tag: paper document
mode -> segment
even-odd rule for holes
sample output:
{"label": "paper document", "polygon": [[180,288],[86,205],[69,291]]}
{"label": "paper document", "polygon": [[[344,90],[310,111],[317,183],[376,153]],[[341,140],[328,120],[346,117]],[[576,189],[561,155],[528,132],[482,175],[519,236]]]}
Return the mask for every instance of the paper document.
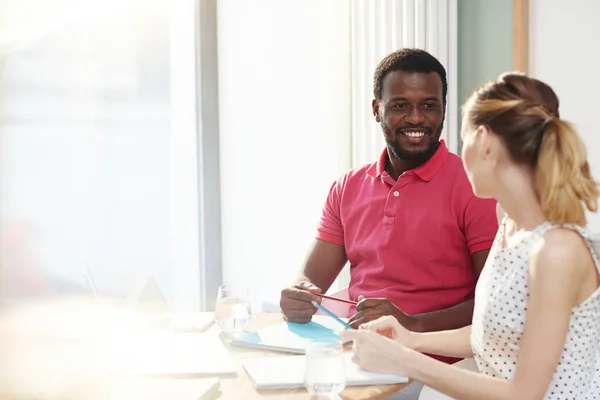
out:
{"label": "paper document", "polygon": [[[277,390],[301,388],[304,387],[305,356],[281,356],[277,357],[273,357],[250,359],[242,363],[256,389],[261,390]],[[345,353],[344,357],[346,377],[346,386],[380,385],[404,383],[408,381],[407,377],[398,376],[383,374],[379,374],[361,370],[356,364],[351,361],[352,353]]]}
{"label": "paper document", "polygon": [[[248,333],[232,341],[233,345],[263,349],[284,352],[301,354],[305,353],[306,345],[309,341],[320,340],[341,340],[340,333],[345,327],[329,316],[314,315],[310,323],[304,324],[298,324],[285,321],[269,327],[254,332]],[[347,323],[347,319],[341,319]]]}

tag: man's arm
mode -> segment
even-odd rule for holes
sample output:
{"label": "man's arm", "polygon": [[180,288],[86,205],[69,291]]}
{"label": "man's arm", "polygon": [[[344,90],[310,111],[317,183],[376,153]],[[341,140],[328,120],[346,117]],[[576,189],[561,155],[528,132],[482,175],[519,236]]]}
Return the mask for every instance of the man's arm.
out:
{"label": "man's arm", "polygon": [[[495,200],[478,198],[473,195],[466,205],[464,212],[464,232],[471,255],[472,267],[477,281],[482,271],[498,228],[499,214]],[[454,306],[443,310],[411,316],[413,320],[413,330],[419,332],[428,332],[455,329],[470,325],[472,321],[474,302],[473,298]]]}
{"label": "man's arm", "polygon": [[329,289],[347,262],[347,258],[344,246],[325,241],[317,238],[306,260],[302,273],[297,281],[298,282],[306,280],[318,287],[324,293]]}
{"label": "man's arm", "polygon": [[[355,328],[362,324],[378,318],[385,315],[392,315],[406,328],[414,332],[428,332],[457,329],[470,325],[472,323],[472,319],[474,304],[474,300],[470,299],[446,309],[420,314],[407,315],[386,299],[369,298],[361,301],[357,306],[358,313],[350,319],[350,324]],[[481,250],[472,255],[472,262],[476,279],[478,278],[486,261],[490,250]]]}
{"label": "man's arm", "polygon": [[[472,267],[477,281],[486,262],[491,247],[498,228],[498,221],[496,201],[491,199],[481,199],[472,195],[464,209],[464,233],[471,255]],[[470,299],[450,308],[438,311],[410,316],[414,318],[413,325],[414,330],[420,332],[428,332],[461,328],[472,323],[474,300]]]}
{"label": "man's arm", "polygon": [[344,245],[344,231],[341,216],[341,196],[343,185],[343,178],[334,183],[330,188],[318,225],[315,243],[309,253],[298,281],[307,280],[322,290],[323,293],[327,291],[347,262],[347,257]]}
{"label": "man's arm", "polygon": [[[442,310],[426,313],[414,315],[410,316],[413,320],[411,330],[417,332],[429,332],[456,329],[471,325],[472,321],[474,302],[473,298],[452,307]],[[473,254],[471,258],[476,278],[478,279],[487,259],[490,250],[483,250]]]}
{"label": "man's arm", "polygon": [[317,231],[317,239],[309,253],[303,268],[290,287],[284,289],[281,293],[280,306],[284,314],[289,321],[301,323],[309,322],[316,310],[311,301],[320,301],[319,297],[309,294],[307,290],[325,294],[347,262],[347,257],[344,245],[344,234],[340,214],[340,185],[339,181],[332,185],[324,207]]}
{"label": "man's arm", "polygon": [[[356,308],[357,312],[350,320],[350,325],[355,328],[365,323],[386,315],[392,315],[407,329],[418,332],[427,332],[460,328],[471,324],[474,305],[474,300],[470,299],[449,308],[422,314],[408,315],[403,312],[388,300],[381,298],[373,298],[363,299],[359,301]],[[472,266],[477,280],[484,266],[498,228],[498,223],[496,213],[496,200],[477,198],[470,192],[469,197],[462,209],[463,217],[463,231],[471,257]]]}
{"label": "man's arm", "polygon": [[306,291],[311,291],[319,293],[325,293],[329,288],[346,263],[346,254],[343,246],[317,239],[313,247],[309,253],[306,263],[301,273],[289,287],[284,289],[281,293],[280,306],[287,320],[292,322],[303,323],[309,322],[317,309],[312,305],[312,301],[320,301],[320,298],[309,293]]}

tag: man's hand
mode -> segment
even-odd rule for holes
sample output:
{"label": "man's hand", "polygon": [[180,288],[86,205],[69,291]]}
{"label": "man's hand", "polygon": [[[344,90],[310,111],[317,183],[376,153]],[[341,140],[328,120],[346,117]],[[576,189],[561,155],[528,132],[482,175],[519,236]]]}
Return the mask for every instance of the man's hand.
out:
{"label": "man's hand", "polygon": [[320,303],[320,297],[313,295],[309,292],[321,293],[321,289],[310,282],[306,281],[302,281],[295,285],[281,291],[280,306],[283,313],[288,321],[298,323],[308,323],[317,310],[313,305],[311,301],[316,301]]}
{"label": "man's hand", "polygon": [[392,303],[388,300],[384,298],[365,298],[359,295],[359,301],[356,307],[357,313],[350,319],[349,323],[353,328],[357,328],[361,325],[384,316],[392,316],[396,318],[401,325],[410,330],[412,330],[416,324],[416,320],[410,316],[404,313]]}

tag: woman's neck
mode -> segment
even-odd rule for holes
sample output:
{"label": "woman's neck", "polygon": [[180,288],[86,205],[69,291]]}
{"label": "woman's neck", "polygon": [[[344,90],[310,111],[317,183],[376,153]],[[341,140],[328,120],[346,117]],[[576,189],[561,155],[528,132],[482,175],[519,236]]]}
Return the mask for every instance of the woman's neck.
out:
{"label": "woman's neck", "polygon": [[535,190],[532,174],[530,174],[517,168],[511,168],[499,177],[496,192],[494,196],[510,219],[515,223],[517,230],[531,230],[548,220],[547,219],[541,209],[538,196]]}

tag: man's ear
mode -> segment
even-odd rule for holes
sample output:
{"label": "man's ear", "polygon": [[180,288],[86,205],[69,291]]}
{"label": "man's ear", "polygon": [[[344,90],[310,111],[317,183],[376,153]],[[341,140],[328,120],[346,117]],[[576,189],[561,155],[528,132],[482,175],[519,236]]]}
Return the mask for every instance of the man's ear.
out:
{"label": "man's ear", "polygon": [[375,118],[376,122],[380,123],[381,121],[381,120],[379,112],[379,102],[377,99],[373,99],[372,102],[372,108],[373,114]]}

